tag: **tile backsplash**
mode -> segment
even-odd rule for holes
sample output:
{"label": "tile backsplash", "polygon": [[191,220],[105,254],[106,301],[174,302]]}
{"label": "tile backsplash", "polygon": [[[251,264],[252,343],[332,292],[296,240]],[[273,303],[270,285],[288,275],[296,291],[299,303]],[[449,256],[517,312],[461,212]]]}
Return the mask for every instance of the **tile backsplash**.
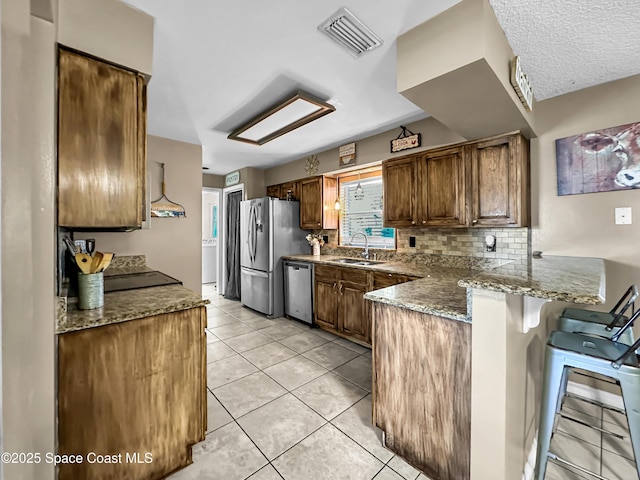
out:
{"label": "tile backsplash", "polygon": [[[485,228],[479,229],[473,228],[460,229],[448,228],[426,229],[396,229],[397,243],[397,251],[403,253],[422,253],[492,258],[504,260],[521,260],[529,255],[529,228]],[[486,252],[485,239],[486,235],[494,235],[496,239],[496,252]],[[410,247],[408,241],[411,236],[416,237],[416,247]]]}
{"label": "tile backsplash", "polygon": [[[442,255],[489,260],[494,259],[500,264],[513,261],[520,263],[527,260],[530,254],[530,228],[524,228],[424,228],[396,229],[397,247],[396,251],[375,250],[383,258],[400,256],[404,258],[413,255],[423,257],[427,255]],[[345,254],[344,247],[337,247],[338,241],[338,230],[313,231],[328,236],[329,241],[322,251],[326,254]],[[496,252],[486,252],[485,241],[485,235],[494,235],[496,239]],[[410,237],[415,237],[415,247],[410,247]]]}

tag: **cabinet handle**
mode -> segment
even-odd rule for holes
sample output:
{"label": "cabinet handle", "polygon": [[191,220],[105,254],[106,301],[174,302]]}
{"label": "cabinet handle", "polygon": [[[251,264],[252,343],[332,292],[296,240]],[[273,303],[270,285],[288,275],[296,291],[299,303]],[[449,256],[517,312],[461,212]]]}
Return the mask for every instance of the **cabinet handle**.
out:
{"label": "cabinet handle", "polygon": [[422,224],[426,224],[426,220],[424,220],[423,219]]}
{"label": "cabinet handle", "polygon": [[414,225],[416,224],[416,221],[412,221],[411,224]]}
{"label": "cabinet handle", "polygon": [[474,220],[473,219],[472,224],[477,224],[478,222],[477,218],[476,220]]}
{"label": "cabinet handle", "polygon": [[318,226],[321,226],[321,223],[317,223]]}
{"label": "cabinet handle", "polygon": [[336,290],[336,288],[337,284],[338,283],[334,282],[333,287],[334,293]]}
{"label": "cabinet handle", "polygon": [[342,283],[340,286],[339,293],[340,291],[340,295],[344,295],[344,286]]}

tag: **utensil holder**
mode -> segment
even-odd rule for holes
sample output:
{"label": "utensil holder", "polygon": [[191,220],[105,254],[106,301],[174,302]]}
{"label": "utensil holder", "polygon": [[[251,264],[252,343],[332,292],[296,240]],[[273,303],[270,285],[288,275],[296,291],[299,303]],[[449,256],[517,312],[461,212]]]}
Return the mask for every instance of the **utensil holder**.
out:
{"label": "utensil holder", "polygon": [[103,307],[104,303],[104,279],[103,272],[88,274],[78,273],[78,303],[79,309],[86,310]]}
{"label": "utensil holder", "polygon": [[320,247],[319,243],[314,243],[312,246],[312,254],[315,256],[320,256]]}

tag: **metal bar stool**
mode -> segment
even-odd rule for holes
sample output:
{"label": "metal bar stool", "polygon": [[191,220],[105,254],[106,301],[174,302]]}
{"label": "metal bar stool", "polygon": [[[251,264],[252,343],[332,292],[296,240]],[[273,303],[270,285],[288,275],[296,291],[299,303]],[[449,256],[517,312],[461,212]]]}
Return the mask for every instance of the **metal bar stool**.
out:
{"label": "metal bar stool", "polygon": [[[610,312],[600,312],[591,310],[572,308],[565,308],[558,321],[558,330],[577,333],[584,333],[603,336],[608,338],[612,336],[612,332],[616,333],[628,322],[629,318],[623,315],[633,305],[639,294],[638,289],[636,285],[631,285]],[[633,332],[629,327],[619,339],[620,342],[630,345],[634,343]]]}
{"label": "metal bar stool", "polygon": [[[632,284],[617,302],[610,312],[602,312],[584,309],[572,308],[564,309],[558,321],[558,330],[569,332],[600,336],[604,338],[611,338],[618,334],[622,327],[629,322],[629,317],[624,315],[634,303],[639,294],[637,286]],[[605,405],[595,401],[586,399],[576,394],[566,394],[568,368],[564,373],[562,382],[563,388],[560,393],[560,401],[565,395],[579,400],[586,401],[611,410],[620,412],[616,408]],[[621,334],[615,337],[614,341],[630,345],[634,343],[633,328],[628,328]],[[576,374],[591,377],[581,372],[573,372]],[[568,420],[577,421],[573,417],[565,416]],[[609,383],[618,384],[614,380]]]}
{"label": "metal bar stool", "polygon": [[[545,361],[543,382],[542,403],[538,436],[536,465],[534,480],[544,480],[548,459],[552,458],[563,463],[576,467],[585,472],[586,470],[554,455],[549,450],[552,435],[554,431],[555,419],[561,405],[561,391],[566,390],[567,368],[578,368],[615,379],[620,383],[636,464],[636,469],[640,478],[640,365],[635,352],[640,346],[640,339],[630,346],[617,341],[640,315],[639,310],[629,320],[611,339],[569,332],[555,331],[550,335],[545,348]],[[592,472],[587,472],[598,478],[604,478]]]}

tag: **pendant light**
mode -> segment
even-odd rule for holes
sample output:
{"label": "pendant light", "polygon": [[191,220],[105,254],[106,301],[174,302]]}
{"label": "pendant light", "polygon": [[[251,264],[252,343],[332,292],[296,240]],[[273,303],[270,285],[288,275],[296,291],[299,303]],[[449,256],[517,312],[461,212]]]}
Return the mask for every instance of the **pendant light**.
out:
{"label": "pendant light", "polygon": [[362,185],[361,187],[360,178],[360,173],[358,173],[358,183],[354,191],[354,197],[356,200],[360,200],[364,198],[364,191]]}

